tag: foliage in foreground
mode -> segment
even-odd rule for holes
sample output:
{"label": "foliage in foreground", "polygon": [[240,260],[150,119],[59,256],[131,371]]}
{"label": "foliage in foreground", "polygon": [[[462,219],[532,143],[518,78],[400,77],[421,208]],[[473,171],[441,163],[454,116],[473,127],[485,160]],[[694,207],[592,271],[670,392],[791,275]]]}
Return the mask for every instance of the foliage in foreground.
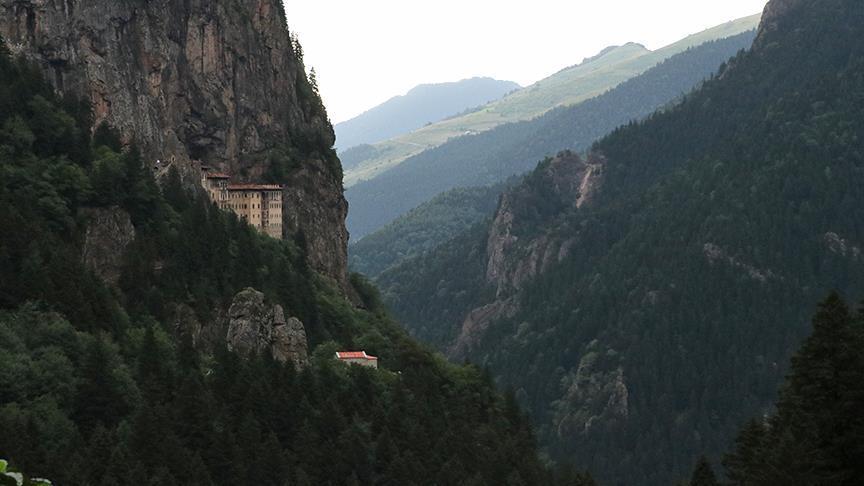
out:
{"label": "foliage in foreground", "polygon": [[48,480],[40,478],[28,478],[25,474],[15,471],[8,467],[8,462],[0,458],[0,485],[7,486],[51,486],[52,483]]}
{"label": "foliage in foreground", "polygon": [[836,292],[823,302],[813,320],[813,332],[791,360],[791,370],[780,393],[775,412],[768,417],[753,420],[740,431],[733,450],[724,457],[723,463],[733,484],[744,486],[755,485],[856,485],[864,480],[864,379],[864,308],[854,314]]}

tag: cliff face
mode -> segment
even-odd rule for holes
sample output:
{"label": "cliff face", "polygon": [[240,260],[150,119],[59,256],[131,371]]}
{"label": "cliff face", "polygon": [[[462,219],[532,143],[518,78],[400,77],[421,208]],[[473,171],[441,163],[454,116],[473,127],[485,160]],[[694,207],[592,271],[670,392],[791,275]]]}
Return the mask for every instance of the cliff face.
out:
{"label": "cliff face", "polygon": [[0,32],[15,53],[22,53],[40,65],[57,90],[91,100],[95,126],[104,121],[120,130],[128,142],[134,139],[149,158],[171,161],[191,174],[190,160],[198,160],[232,174],[238,181],[260,179],[267,171],[270,152],[277,147],[290,154],[292,171],[284,171],[278,182],[286,184],[286,237],[302,232],[308,249],[310,266],[345,285],[347,232],[343,226],[348,207],[342,195],[341,171],[332,149],[334,134],[319,98],[306,79],[302,58],[292,41],[279,0],[179,1],[168,0],[130,1],[83,0],[0,0]]}
{"label": "cliff face", "polygon": [[525,283],[563,261],[568,255],[576,242],[573,237],[560,237],[552,220],[560,220],[562,215],[577,210],[590,202],[601,184],[605,161],[600,155],[592,155],[586,160],[566,150],[537,168],[523,184],[502,194],[499,205],[489,229],[486,247],[485,282],[495,290],[493,301],[473,309],[464,319],[458,336],[449,349],[449,354],[454,358],[463,359],[469,356],[471,350],[480,340],[493,322],[504,317],[512,317],[518,309],[519,293]]}
{"label": "cliff face", "polygon": [[755,45],[764,48],[767,41],[765,37],[770,37],[771,33],[777,30],[783,21],[783,17],[789,13],[807,4],[807,0],[772,0],[765,5]]}
{"label": "cliff face", "polygon": [[[561,240],[545,233],[536,233],[531,230],[551,215],[577,209],[589,201],[599,185],[603,161],[599,156],[593,156],[587,161],[566,150],[537,169],[526,183],[503,194],[489,231],[487,247],[487,281],[495,287],[497,296],[502,297],[520,289],[523,283],[542,272],[552,264],[560,261],[568,254],[571,241]],[[540,200],[547,209],[535,210]]]}

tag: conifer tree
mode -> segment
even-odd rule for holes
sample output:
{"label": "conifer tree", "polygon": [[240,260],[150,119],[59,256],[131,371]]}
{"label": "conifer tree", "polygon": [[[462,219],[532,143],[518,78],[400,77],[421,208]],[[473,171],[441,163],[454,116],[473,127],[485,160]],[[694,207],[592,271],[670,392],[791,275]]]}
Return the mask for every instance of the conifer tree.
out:
{"label": "conifer tree", "polygon": [[813,332],[793,359],[786,389],[781,392],[778,408],[776,428],[785,431],[780,442],[780,454],[775,465],[778,470],[789,470],[782,465],[794,464],[801,473],[813,474],[813,480],[842,484],[853,479],[856,469],[860,471],[860,461],[848,456],[845,448],[862,440],[853,436],[848,425],[859,423],[864,404],[857,396],[864,385],[861,381],[861,343],[854,331],[851,312],[837,293],[832,293],[821,305],[813,321]]}
{"label": "conifer tree", "polygon": [[697,463],[688,486],[719,486],[716,476],[706,457],[702,456]]}
{"label": "conifer tree", "polygon": [[792,359],[791,369],[777,404],[777,412],[764,426],[759,422],[751,422],[739,434],[734,451],[723,458],[729,477],[736,485],[785,484],[794,485],[859,485],[864,475],[861,444],[864,433],[861,411],[864,407],[864,360],[860,351],[864,346],[863,320],[852,316],[850,310],[837,293],[832,293],[821,305],[813,321],[813,332]]}
{"label": "conifer tree", "polygon": [[130,390],[122,390],[122,384],[118,382],[116,366],[117,362],[116,352],[112,348],[106,336],[101,334],[92,339],[85,353],[82,379],[77,391],[76,406],[76,417],[83,429],[88,430],[100,423],[107,426],[114,425],[128,411],[129,407],[127,400]]}
{"label": "conifer tree", "polygon": [[762,469],[765,465],[763,460],[763,456],[767,431],[764,421],[754,419],[747,423],[736,439],[734,449],[723,458],[723,463],[728,477],[734,484],[744,486],[756,486],[762,482],[758,479],[763,477]]}

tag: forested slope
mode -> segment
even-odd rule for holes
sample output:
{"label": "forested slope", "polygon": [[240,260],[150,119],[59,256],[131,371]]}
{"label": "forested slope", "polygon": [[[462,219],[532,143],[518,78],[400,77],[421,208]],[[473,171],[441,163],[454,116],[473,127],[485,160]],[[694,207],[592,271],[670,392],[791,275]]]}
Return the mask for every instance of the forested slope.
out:
{"label": "forested slope", "polygon": [[864,294],[864,97],[864,4],[850,0],[772,0],[768,5],[753,49],[738,56],[678,106],[623,127],[593,146],[587,158],[565,153],[544,163],[520,186],[507,192],[491,224],[385,273],[379,278],[387,301],[415,334],[454,355],[488,366],[532,411],[542,442],[555,457],[570,457],[605,481],[660,485],[685,476],[701,453],[715,460],[746,420],[769,412],[789,357],[806,333],[808,317],[831,288],[851,297]]}
{"label": "forested slope", "polygon": [[434,249],[473,226],[490,217],[495,211],[499,195],[505,190],[509,183],[515,183],[517,178],[490,186],[458,188],[442,193],[349,247],[349,263],[352,270],[373,279],[388,269],[408,259]]}

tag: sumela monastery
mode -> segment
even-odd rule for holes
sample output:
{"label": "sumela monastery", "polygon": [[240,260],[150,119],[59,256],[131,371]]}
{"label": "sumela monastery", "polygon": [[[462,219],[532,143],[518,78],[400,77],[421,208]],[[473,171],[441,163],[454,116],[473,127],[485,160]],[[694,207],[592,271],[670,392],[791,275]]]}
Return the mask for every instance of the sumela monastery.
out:
{"label": "sumela monastery", "polygon": [[220,209],[233,211],[240,219],[251,225],[259,231],[274,238],[282,239],[282,208],[283,204],[282,191],[283,186],[275,184],[231,184],[229,175],[213,171],[210,167],[201,166],[201,182],[212,200]]}

